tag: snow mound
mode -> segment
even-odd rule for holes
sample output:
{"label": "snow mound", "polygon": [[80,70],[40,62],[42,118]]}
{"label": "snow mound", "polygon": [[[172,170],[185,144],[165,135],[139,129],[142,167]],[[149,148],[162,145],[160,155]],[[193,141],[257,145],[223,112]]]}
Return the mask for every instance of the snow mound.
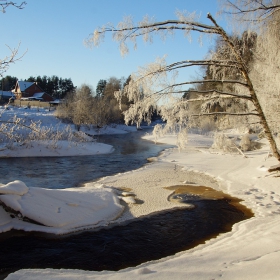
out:
{"label": "snow mound", "polygon": [[21,195],[19,196],[26,194],[28,191],[28,187],[22,181],[16,180],[14,181],[9,183],[5,185],[0,186],[0,194],[8,194]]}
{"label": "snow mound", "polygon": [[[8,192],[0,196],[0,200],[4,206],[3,208],[9,211],[19,213],[15,217],[8,219],[6,214],[2,211],[0,214],[5,222],[0,223],[0,233],[1,231],[1,225],[15,222],[23,217],[36,222],[45,226],[72,231],[72,230],[87,227],[91,227],[102,222],[108,223],[118,217],[122,212],[124,208],[119,202],[118,198],[111,188],[85,189],[66,189],[60,190],[37,188],[27,188],[23,182],[16,181],[5,185],[16,186],[11,189],[15,192]],[[19,192],[21,186],[23,191]],[[44,231],[43,226],[41,231]]]}
{"label": "snow mound", "polygon": [[121,199],[125,202],[129,204],[136,204],[136,202],[134,198],[130,196],[126,197],[121,197]]}

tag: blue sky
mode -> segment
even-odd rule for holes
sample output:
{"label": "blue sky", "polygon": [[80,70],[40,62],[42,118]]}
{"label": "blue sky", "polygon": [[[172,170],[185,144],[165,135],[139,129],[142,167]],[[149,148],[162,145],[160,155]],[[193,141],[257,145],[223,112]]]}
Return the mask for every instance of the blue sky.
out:
{"label": "blue sky", "polygon": [[[187,10],[191,12],[195,11],[201,15],[201,21],[209,23],[206,17],[208,11],[214,16],[218,9],[217,0],[146,0],[84,0],[80,1],[68,0],[26,0],[27,4],[23,10],[19,10],[12,7],[8,8],[5,14],[0,13],[1,35],[1,42],[0,46],[1,58],[9,54],[8,46],[14,48],[20,43],[20,53],[27,52],[21,60],[10,67],[4,75],[9,75],[24,79],[30,76],[56,75],[63,78],[71,78],[75,86],[80,86],[83,82],[96,88],[97,81],[114,76],[118,78],[127,77],[139,67],[153,61],[157,58],[167,54],[169,63],[186,59],[200,59],[208,52],[210,42],[206,39],[201,48],[194,37],[192,44],[180,34],[176,34],[173,38],[169,38],[164,42],[156,39],[153,45],[141,43],[136,51],[132,49],[127,57],[121,57],[117,43],[112,40],[109,33],[106,37],[105,42],[97,48],[91,49],[85,47],[83,42],[96,27],[109,23],[117,24],[124,16],[132,15],[136,23],[146,15],[154,16],[157,21],[176,18],[175,10]],[[195,70],[191,70],[184,75],[191,76],[197,76]]]}

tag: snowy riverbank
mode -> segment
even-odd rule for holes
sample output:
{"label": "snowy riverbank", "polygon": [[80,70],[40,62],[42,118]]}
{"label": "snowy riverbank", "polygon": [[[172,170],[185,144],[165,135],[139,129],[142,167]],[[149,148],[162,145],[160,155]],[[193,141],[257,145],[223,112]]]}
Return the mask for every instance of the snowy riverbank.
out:
{"label": "snowy riverbank", "polygon": [[[72,156],[77,156],[103,154],[107,154],[113,152],[113,147],[105,144],[96,142],[96,138],[100,135],[108,134],[112,135],[117,134],[127,134],[125,133],[136,131],[136,126],[116,125],[109,125],[102,128],[90,127],[88,128],[82,127],[80,132],[76,130],[75,126],[64,123],[54,116],[54,111],[49,111],[48,109],[40,108],[39,110],[36,108],[17,107],[9,106],[7,111],[2,105],[0,108],[1,121],[13,121],[15,117],[27,126],[36,123],[40,124],[40,127],[45,131],[51,130],[59,134],[67,133],[72,137],[77,139],[66,139],[70,137],[64,136],[65,139],[55,139],[57,138],[42,140],[32,140],[20,142],[7,145],[6,143],[0,143],[0,158],[7,157],[49,157]],[[13,131],[17,132],[18,128]]]}
{"label": "snowy riverbank", "polygon": [[[141,279],[145,278],[154,279],[214,279],[222,277],[224,279],[278,279],[280,270],[278,264],[280,256],[280,181],[276,174],[267,173],[267,168],[277,163],[274,158],[267,158],[269,149],[264,140],[262,149],[246,153],[247,159],[239,155],[226,155],[210,153],[206,147],[211,145],[212,139],[201,135],[189,134],[188,150],[180,153],[175,148],[166,151],[156,162],[138,170],[104,178],[99,182],[114,187],[129,188],[143,204],[130,204],[130,210],[121,219],[127,219],[147,214],[151,211],[157,211],[167,206],[166,198],[168,193],[163,187],[201,178],[206,185],[208,181],[211,186],[244,200],[243,204],[252,209],[256,216],[234,225],[233,230],[208,241],[190,250],[161,260],[149,262],[141,265],[116,272],[105,271],[101,272],[94,272],[73,270],[35,269],[21,270],[10,275],[6,279],[75,279],[79,278],[88,279]],[[160,140],[160,142],[174,143],[176,136],[170,136]],[[157,203],[154,199],[159,199]]]}

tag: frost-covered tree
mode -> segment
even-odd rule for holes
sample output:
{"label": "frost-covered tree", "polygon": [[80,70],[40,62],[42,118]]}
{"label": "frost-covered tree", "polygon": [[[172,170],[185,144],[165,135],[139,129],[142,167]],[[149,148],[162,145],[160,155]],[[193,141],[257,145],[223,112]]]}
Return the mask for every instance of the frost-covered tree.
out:
{"label": "frost-covered tree", "polygon": [[[260,104],[262,108],[268,124],[279,146],[280,138],[280,126],[279,122],[280,114],[280,84],[279,86],[280,73],[279,69],[280,65],[280,52],[279,48],[280,40],[280,35],[279,31],[280,27],[280,0],[240,0],[238,1],[225,1],[224,9],[225,8],[228,16],[234,17],[241,27],[258,32],[255,42],[255,45],[252,53],[253,61],[250,66],[250,76]],[[245,91],[237,87],[236,87],[238,92]]]}
{"label": "frost-covered tree", "polygon": [[[224,80],[240,80],[240,72],[238,68],[234,69],[230,68],[214,67],[211,65],[202,66],[203,79],[207,81],[212,80],[214,81],[198,84],[194,88],[190,89],[184,94],[184,98],[193,99],[198,100],[194,102],[189,102],[189,106],[188,110],[193,112],[191,114],[199,114],[202,107],[204,111],[213,112],[244,113],[248,111],[248,101],[245,99],[240,99],[239,97],[233,96],[214,98],[207,101],[202,100],[198,101],[201,92],[235,92],[235,84],[220,83],[215,81],[218,78]],[[255,49],[257,34],[252,32],[252,33],[245,31],[241,36],[235,35],[229,37],[241,55],[245,65],[247,65],[248,72],[250,73],[253,61],[253,50]],[[216,128],[220,129],[236,127],[242,128],[248,130],[248,118],[243,115],[242,116],[230,115],[214,115],[206,119],[210,120],[214,124]],[[233,53],[227,43],[219,37],[216,37],[215,46],[208,52],[208,57],[217,60],[234,60]],[[196,118],[194,125],[201,127],[205,124],[205,118]]]}
{"label": "frost-covered tree", "polygon": [[82,125],[90,125],[94,123],[95,117],[97,113],[97,108],[95,108],[94,103],[93,91],[90,86],[84,84],[81,87],[77,88],[75,92],[72,92],[67,95],[64,102],[60,105],[58,107],[55,113],[55,115],[59,118],[66,120],[75,124],[79,130]]}
{"label": "frost-covered tree", "polygon": [[[96,29],[86,42],[90,46],[97,46],[103,40],[106,33],[112,33],[113,39],[119,43],[121,54],[126,55],[129,50],[127,42],[132,42],[137,48],[137,40],[140,36],[146,41],[152,42],[152,37],[157,34],[163,39],[177,31],[183,32],[185,36],[190,36],[192,32],[217,36],[221,39],[229,52],[226,57],[215,54],[202,60],[184,60],[168,64],[164,58],[159,59],[145,67],[140,68],[138,72],[133,74],[130,83],[121,91],[116,94],[119,100],[124,96],[134,103],[125,113],[126,121],[132,120],[137,123],[145,118],[151,107],[156,108],[157,104],[161,104],[160,110],[164,118],[170,126],[179,124],[186,127],[193,117],[200,116],[238,116],[255,117],[261,125],[270,144],[273,155],[280,161],[280,155],[271,129],[267,121],[267,117],[262,107],[249,69],[242,55],[242,47],[232,39],[210,14],[208,13],[209,25],[200,23],[194,14],[177,12],[177,19],[157,22],[146,16],[141,22],[134,24],[131,17],[127,17],[115,27],[108,25]],[[202,101],[205,104],[228,98],[234,98],[251,103],[251,110],[238,112],[212,112],[208,110],[209,106],[201,106],[201,111],[198,115],[189,114],[188,107],[190,102]],[[255,13],[263,15],[263,20],[266,24],[265,13],[269,12],[269,17],[275,14],[279,15],[279,5],[270,5],[268,10],[263,11],[264,2],[278,3],[280,1],[263,1],[259,0],[251,1],[237,1],[226,1],[226,3],[238,8],[245,14]],[[194,66],[201,66],[208,67],[212,75],[211,79],[194,80],[177,83],[175,79],[178,70]],[[188,86],[194,86],[203,83],[213,83],[222,85],[221,90],[213,89],[198,92],[198,98],[190,100],[184,100],[178,96],[186,91]],[[231,77],[226,73],[236,73]],[[242,9],[243,3],[248,9]],[[257,22],[259,18],[253,17]]]}
{"label": "frost-covered tree", "polygon": [[101,80],[98,82],[96,96],[96,102],[98,102],[100,107],[103,109],[101,110],[100,110],[102,117],[102,119],[106,120],[107,123],[113,123],[122,122],[123,120],[123,115],[121,109],[126,111],[128,107],[128,103],[127,98],[122,99],[121,106],[119,106],[119,104],[114,95],[115,92],[122,90],[123,86],[123,82],[122,79],[119,79],[115,77],[111,77],[106,80]]}
{"label": "frost-covered tree", "polygon": [[269,19],[271,20],[275,14],[279,12],[280,4],[279,0],[232,0],[234,1],[228,0],[220,0],[224,11],[229,17],[232,22],[232,17],[239,23],[246,25],[246,27],[250,29],[254,28],[258,29],[260,27],[259,24],[265,22]]}

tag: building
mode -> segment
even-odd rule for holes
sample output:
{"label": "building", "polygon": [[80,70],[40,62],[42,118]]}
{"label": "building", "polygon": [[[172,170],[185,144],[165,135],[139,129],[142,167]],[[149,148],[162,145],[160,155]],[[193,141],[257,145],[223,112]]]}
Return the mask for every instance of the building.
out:
{"label": "building", "polygon": [[1,89],[0,94],[0,103],[4,102],[8,102],[10,100],[14,100],[16,98],[13,92],[9,91],[2,91]]}
{"label": "building", "polygon": [[48,94],[44,92],[43,91],[41,87],[36,83],[32,82],[21,81],[17,81],[15,88],[13,91],[16,97],[16,99],[23,99],[21,98],[33,100],[49,101],[53,101],[53,98]]}

